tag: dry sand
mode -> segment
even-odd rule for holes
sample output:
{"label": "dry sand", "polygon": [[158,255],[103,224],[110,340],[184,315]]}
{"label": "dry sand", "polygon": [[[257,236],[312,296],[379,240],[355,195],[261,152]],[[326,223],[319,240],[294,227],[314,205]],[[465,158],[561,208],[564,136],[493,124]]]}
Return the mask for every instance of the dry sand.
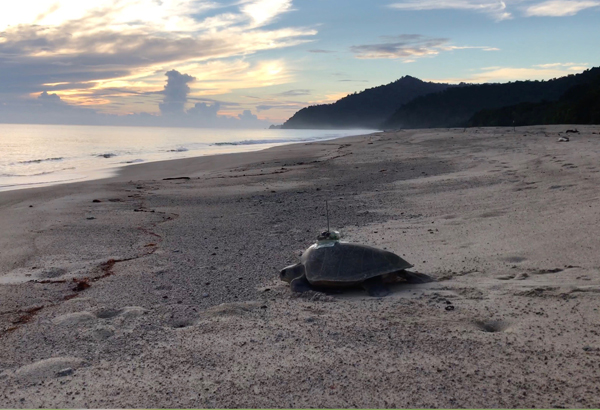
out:
{"label": "dry sand", "polygon": [[[600,407],[600,234],[600,127],[582,127],[566,143],[556,141],[566,126],[506,129],[430,130],[390,132],[326,142],[275,148],[266,151],[132,166],[113,179],[0,194],[0,407]],[[395,284],[393,295],[372,299],[359,290],[330,295],[313,292],[297,296],[278,280],[278,269],[293,262],[325,226],[324,201],[329,199],[332,225],[342,231],[346,239],[395,251],[437,282],[419,285]],[[190,180],[162,180],[187,175]]]}

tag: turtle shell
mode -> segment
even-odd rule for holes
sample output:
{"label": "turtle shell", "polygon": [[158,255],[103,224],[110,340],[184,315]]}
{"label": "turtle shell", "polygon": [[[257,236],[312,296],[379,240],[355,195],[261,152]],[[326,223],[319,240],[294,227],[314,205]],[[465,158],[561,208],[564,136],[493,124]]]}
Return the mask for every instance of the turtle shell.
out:
{"label": "turtle shell", "polygon": [[335,241],[325,246],[313,245],[302,254],[301,261],[305,268],[306,277],[311,284],[327,286],[353,285],[358,284],[370,278],[391,273],[410,268],[412,265],[394,253],[369,246]]}

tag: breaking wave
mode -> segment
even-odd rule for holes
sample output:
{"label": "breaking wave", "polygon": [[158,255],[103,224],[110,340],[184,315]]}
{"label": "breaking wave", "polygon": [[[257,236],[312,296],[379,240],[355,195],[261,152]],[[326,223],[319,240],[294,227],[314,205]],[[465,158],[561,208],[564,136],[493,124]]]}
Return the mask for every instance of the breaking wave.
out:
{"label": "breaking wave", "polygon": [[46,171],[48,172],[43,172],[31,174],[10,174],[4,173],[6,174],[0,174],[0,177],[26,177],[39,176],[51,174],[57,172],[55,171]]}
{"label": "breaking wave", "polygon": [[20,174],[4,173],[0,174],[0,177],[33,177],[46,175],[53,174],[58,172],[70,170],[74,170],[76,168],[74,167],[66,167],[68,168],[64,168],[50,171],[45,171],[36,173],[26,174]]}
{"label": "breaking wave", "polygon": [[61,157],[57,157],[53,158],[39,159],[22,161],[16,162],[19,164],[35,164],[44,162],[59,161],[63,160],[65,158]]}
{"label": "breaking wave", "polygon": [[252,140],[248,140],[225,142],[217,142],[209,145],[216,146],[228,146],[251,145],[261,144],[288,143],[297,143],[308,142],[321,141],[336,138],[340,135],[327,135],[325,136],[304,138],[288,139],[272,139]]}

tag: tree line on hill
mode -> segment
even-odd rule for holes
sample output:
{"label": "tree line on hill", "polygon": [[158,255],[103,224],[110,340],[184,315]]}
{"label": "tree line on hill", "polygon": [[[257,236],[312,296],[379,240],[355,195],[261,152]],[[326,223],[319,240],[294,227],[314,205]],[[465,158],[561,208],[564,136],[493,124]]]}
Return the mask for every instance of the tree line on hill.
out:
{"label": "tree line on hill", "polygon": [[457,85],[425,82],[413,77],[405,76],[392,83],[368,89],[358,93],[351,94],[331,104],[327,104],[311,106],[302,109],[296,113],[282,125],[282,128],[294,129],[313,128],[365,128],[372,129],[379,128],[384,121],[400,106],[420,96],[441,91]]}
{"label": "tree line on hill", "polygon": [[496,109],[479,111],[468,121],[467,126],[520,126],[546,124],[600,124],[600,74],[589,83],[576,85],[567,90],[557,101],[543,101],[538,103],[526,102]]}
{"label": "tree line on hill", "polygon": [[333,104],[308,107],[298,112],[284,124],[282,128],[419,128],[485,126],[502,126],[548,124],[600,124],[600,68],[592,68],[581,73],[546,81],[520,81],[503,84],[463,84],[455,85],[428,83],[412,77],[404,77],[393,83],[350,95]]}

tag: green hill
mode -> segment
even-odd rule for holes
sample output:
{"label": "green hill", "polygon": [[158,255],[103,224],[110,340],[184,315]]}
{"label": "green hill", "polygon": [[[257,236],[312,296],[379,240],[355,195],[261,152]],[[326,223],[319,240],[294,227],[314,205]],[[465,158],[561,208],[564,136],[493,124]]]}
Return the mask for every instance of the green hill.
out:
{"label": "green hill", "polygon": [[[532,110],[536,112],[527,115],[539,115],[539,110],[547,110],[543,106],[557,101],[568,91],[578,95],[585,94],[586,87],[600,75],[600,68],[593,68],[582,73],[545,81],[520,81],[503,84],[490,84],[472,85],[454,88],[449,88],[441,92],[416,98],[401,107],[383,123],[384,128],[424,128],[447,127],[460,127],[475,123],[480,124],[493,125],[492,116],[503,116],[502,124],[513,125],[510,117],[510,124],[506,124],[507,112],[501,110],[492,115],[492,111],[506,107],[519,105],[518,111],[524,113]],[[481,111],[476,118],[472,116]],[[572,115],[568,118],[578,118]],[[576,88],[580,85],[584,88]]]}
{"label": "green hill", "polygon": [[600,74],[589,83],[577,85],[566,91],[558,101],[546,101],[539,103],[523,103],[492,110],[483,110],[475,114],[468,122],[468,126],[518,126],[548,124],[600,124]]}
{"label": "green hill", "polygon": [[425,82],[413,77],[405,76],[394,82],[349,95],[332,104],[310,106],[300,110],[284,123],[282,128],[292,129],[319,128],[378,128],[397,108],[419,96],[439,92],[453,86],[444,84]]}

